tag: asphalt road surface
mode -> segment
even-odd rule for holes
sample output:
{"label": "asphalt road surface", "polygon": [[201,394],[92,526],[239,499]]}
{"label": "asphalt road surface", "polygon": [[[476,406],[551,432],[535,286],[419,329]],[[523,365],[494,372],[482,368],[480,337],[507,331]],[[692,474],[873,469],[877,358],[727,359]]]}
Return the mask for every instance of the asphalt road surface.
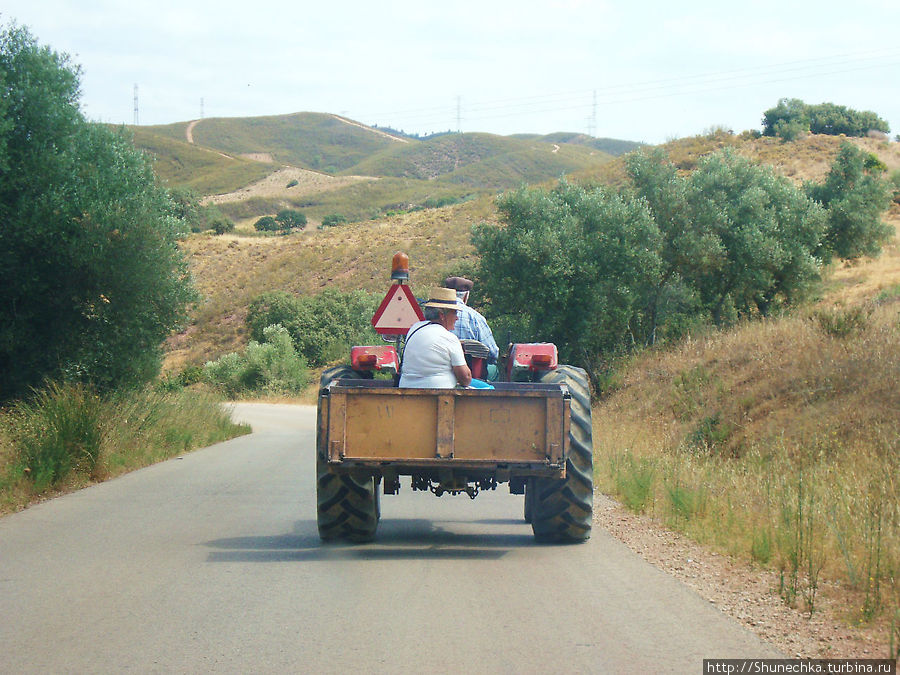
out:
{"label": "asphalt road surface", "polygon": [[397,496],[383,496],[378,541],[367,545],[321,545],[316,532],[314,467],[315,409],[301,406],[239,404],[234,417],[252,423],[255,433],[174,459],[0,519],[0,673],[94,672],[389,673],[471,672],[510,673],[701,672],[703,658],[780,656],[777,652],[673,578],[646,563],[598,527],[587,544],[563,546],[537,545],[522,518],[523,497],[509,495],[506,486],[474,499],[411,492],[407,478]]}

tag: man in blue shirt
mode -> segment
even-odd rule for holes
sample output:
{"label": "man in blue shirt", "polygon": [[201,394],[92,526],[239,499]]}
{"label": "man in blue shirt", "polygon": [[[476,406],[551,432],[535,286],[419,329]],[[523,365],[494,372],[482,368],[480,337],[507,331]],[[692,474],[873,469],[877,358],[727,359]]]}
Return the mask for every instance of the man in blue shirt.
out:
{"label": "man in blue shirt", "polygon": [[445,279],[443,287],[455,290],[457,295],[457,320],[453,332],[461,339],[469,339],[476,340],[484,344],[490,352],[488,363],[496,363],[499,353],[499,349],[495,341],[491,330],[484,316],[466,304],[473,285],[473,281],[456,276]]}

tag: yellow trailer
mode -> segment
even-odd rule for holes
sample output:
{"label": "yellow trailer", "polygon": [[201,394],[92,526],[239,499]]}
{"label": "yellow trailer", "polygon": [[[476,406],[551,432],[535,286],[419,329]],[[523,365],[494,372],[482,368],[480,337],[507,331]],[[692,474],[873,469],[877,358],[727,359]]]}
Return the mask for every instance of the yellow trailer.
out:
{"label": "yellow trailer", "polygon": [[443,494],[466,494],[473,499],[480,492],[508,482],[511,494],[525,494],[525,519],[531,522],[536,538],[548,541],[585,541],[590,535],[593,497],[590,397],[585,371],[563,365],[543,375],[540,382],[496,382],[493,389],[399,389],[386,380],[360,379],[350,368],[339,368],[325,375],[319,392],[317,443],[318,526],[322,539],[348,538],[355,541],[373,540],[380,516],[380,494],[397,494],[401,476],[410,476],[412,490]]}

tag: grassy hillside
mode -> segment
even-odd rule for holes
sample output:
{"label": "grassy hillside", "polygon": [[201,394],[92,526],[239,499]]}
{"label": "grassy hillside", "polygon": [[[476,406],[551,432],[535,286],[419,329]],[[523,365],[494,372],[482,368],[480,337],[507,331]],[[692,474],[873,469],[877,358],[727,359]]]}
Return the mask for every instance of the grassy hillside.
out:
{"label": "grassy hillside", "polygon": [[196,144],[233,155],[266,153],[280,163],[332,173],[340,173],[375,153],[393,144],[406,144],[379,133],[347,122],[333,115],[316,113],[298,113],[291,115],[244,118],[210,118],[199,121],[193,129],[193,137]]}
{"label": "grassy hillside", "polygon": [[558,132],[540,137],[541,140],[548,143],[581,145],[617,157],[641,147],[641,143],[630,141],[606,138],[596,138],[585,134],[562,132]]}
{"label": "grassy hillside", "polygon": [[[661,145],[673,163],[681,170],[688,171],[695,169],[703,156],[722,148],[728,147],[756,162],[770,166],[798,183],[808,180],[822,180],[827,173],[843,142],[849,141],[861,148],[878,156],[885,164],[890,172],[900,168],[900,144],[869,138],[848,138],[836,136],[812,135],[787,143],[775,137],[751,138],[745,134],[735,135],[720,131],[706,135],[680,139]],[[623,185],[626,181],[623,157],[599,166],[571,173],[571,180],[587,184]]]}
{"label": "grassy hillside", "polygon": [[[188,186],[201,195],[213,195],[221,211],[246,231],[257,218],[288,208],[301,209],[315,226],[326,216],[337,214],[355,222],[438,204],[453,203],[519,186],[553,180],[575,172],[593,172],[613,157],[580,142],[549,142],[540,137],[527,139],[486,134],[445,134],[421,140],[370,128],[338,116],[314,113],[300,113],[293,115],[231,119],[205,119],[190,123],[135,128],[135,143],[155,155],[158,174],[172,186]],[[301,168],[318,174],[302,174]],[[578,135],[562,135],[571,140]],[[189,132],[193,143],[186,142]]]}
{"label": "grassy hillside", "polygon": [[610,158],[604,153],[592,154],[588,149],[575,146],[557,147],[539,140],[526,140],[481,133],[443,135],[414,144],[390,147],[359,163],[347,171],[359,174],[433,180],[442,176],[457,182],[463,182],[458,177],[465,176],[470,185],[487,187],[504,181],[492,177],[499,167],[510,164],[510,159],[516,158],[515,164],[504,172],[506,182],[513,173],[521,178],[527,175],[537,175],[544,179],[599,164]]}
{"label": "grassy hillside", "polygon": [[[741,325],[732,330],[699,335],[669,350],[641,354],[623,369],[618,388],[594,410],[596,472],[601,489],[637,512],[645,513],[715,549],[772,571],[774,594],[821,622],[822,606],[840,608],[825,620],[865,627],[879,645],[878,656],[897,655],[900,642],[900,387],[900,241],[897,237],[878,259],[842,265],[833,271],[821,300],[791,316]],[[895,206],[888,220],[900,230],[900,210]]]}
{"label": "grassy hillside", "polygon": [[247,341],[244,319],[249,302],[261,292],[277,289],[306,294],[316,293],[327,287],[343,290],[361,289],[382,293],[390,284],[390,260],[397,250],[405,251],[410,257],[412,290],[422,293],[449,274],[472,262],[475,252],[469,241],[470,227],[493,216],[493,204],[489,198],[482,198],[459,205],[404,214],[322,230],[311,229],[284,237],[259,237],[194,235],[183,243],[203,299],[188,330],[170,339],[166,367],[170,370],[178,370],[189,364],[199,364],[240,347]]}
{"label": "grassy hillside", "polygon": [[155,173],[168,185],[189,188],[201,195],[231,192],[265,177],[277,168],[274,164],[227,156],[215,151],[187,143],[182,129],[180,139],[172,134],[159,134],[146,127],[131,127],[136,146],[142,148],[153,156]]}

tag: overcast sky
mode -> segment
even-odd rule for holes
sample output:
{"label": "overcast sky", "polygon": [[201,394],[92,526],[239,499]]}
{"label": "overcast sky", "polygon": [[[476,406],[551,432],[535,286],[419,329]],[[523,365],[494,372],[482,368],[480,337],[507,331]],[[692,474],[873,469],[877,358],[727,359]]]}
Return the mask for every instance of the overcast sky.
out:
{"label": "overcast sky", "polygon": [[364,122],[424,134],[455,129],[503,134],[567,131],[652,143],[697,134],[717,125],[735,130],[759,129],[762,113],[784,96],[812,103],[830,102],[875,112],[890,123],[892,136],[900,132],[900,3],[895,0],[753,0],[648,1],[636,0],[457,0],[445,3],[413,1],[195,0],[3,0],[0,23],[25,25],[40,43],[69,54],[82,69],[83,111],[91,120],[132,124],[135,119],[134,95],[137,84],[139,124],[163,124],[207,117],[242,117],[310,111],[336,113]]}

